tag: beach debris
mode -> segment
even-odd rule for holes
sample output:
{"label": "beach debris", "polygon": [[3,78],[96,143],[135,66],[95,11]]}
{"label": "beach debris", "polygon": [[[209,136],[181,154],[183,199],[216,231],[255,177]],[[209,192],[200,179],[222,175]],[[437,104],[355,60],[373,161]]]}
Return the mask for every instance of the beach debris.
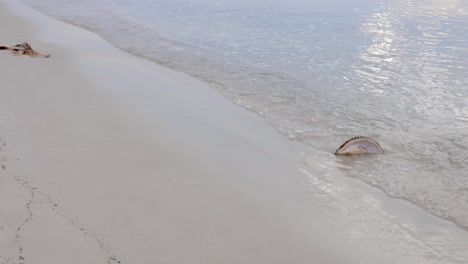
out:
{"label": "beach debris", "polygon": [[349,155],[370,154],[380,154],[385,152],[378,142],[369,137],[361,136],[357,136],[359,137],[354,137],[348,140],[344,143],[336,150],[335,155]]}
{"label": "beach debris", "polygon": [[32,57],[45,58],[49,58],[50,56],[51,55],[42,54],[38,52],[37,52],[31,48],[30,44],[26,43],[28,42],[23,42],[23,43],[12,46],[0,46],[0,50],[10,50],[16,55],[28,55]]}

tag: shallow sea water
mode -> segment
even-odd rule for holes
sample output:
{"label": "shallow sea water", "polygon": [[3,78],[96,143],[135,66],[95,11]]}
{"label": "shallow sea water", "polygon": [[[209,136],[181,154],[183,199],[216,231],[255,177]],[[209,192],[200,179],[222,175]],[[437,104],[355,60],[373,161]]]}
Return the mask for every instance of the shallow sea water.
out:
{"label": "shallow sea water", "polygon": [[[326,3],[306,1],[154,0],[81,0],[21,0],[39,11],[70,23],[90,29],[123,50],[187,73],[209,83],[237,104],[256,113],[290,139],[302,142],[317,150],[305,162],[303,170],[306,175],[322,175],[326,178],[327,172],[335,171],[344,177],[357,178],[383,191],[389,196],[409,201],[435,216],[449,220],[466,231],[468,224],[468,96],[468,2],[455,0],[389,1],[330,1]],[[368,157],[335,157],[331,155],[346,139],[360,135],[370,136],[379,141],[386,151],[384,155]]]}

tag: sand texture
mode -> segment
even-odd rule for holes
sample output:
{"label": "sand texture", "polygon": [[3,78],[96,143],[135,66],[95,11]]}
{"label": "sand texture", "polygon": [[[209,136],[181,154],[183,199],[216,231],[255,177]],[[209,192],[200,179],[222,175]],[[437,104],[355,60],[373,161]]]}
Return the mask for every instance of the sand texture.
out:
{"label": "sand texture", "polygon": [[296,169],[301,160],[302,147],[290,142],[254,115],[236,106],[203,83],[193,78],[121,52],[94,34],[49,18],[17,2],[1,1],[0,6],[0,28],[2,45],[11,45],[27,41],[40,52],[52,55],[49,59],[14,56],[8,51],[0,52],[0,162],[0,263],[178,263],[306,263],[319,258],[328,259],[330,255],[321,248],[324,243],[319,236],[316,212],[304,211],[307,191]]}

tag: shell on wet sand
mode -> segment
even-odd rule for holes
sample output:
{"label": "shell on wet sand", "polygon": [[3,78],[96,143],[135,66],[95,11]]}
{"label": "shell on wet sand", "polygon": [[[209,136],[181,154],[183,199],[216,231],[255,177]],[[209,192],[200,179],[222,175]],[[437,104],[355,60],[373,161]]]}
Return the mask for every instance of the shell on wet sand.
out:
{"label": "shell on wet sand", "polygon": [[358,136],[348,140],[344,143],[336,150],[335,155],[349,155],[370,154],[380,154],[385,152],[378,142],[371,138],[362,136]]}

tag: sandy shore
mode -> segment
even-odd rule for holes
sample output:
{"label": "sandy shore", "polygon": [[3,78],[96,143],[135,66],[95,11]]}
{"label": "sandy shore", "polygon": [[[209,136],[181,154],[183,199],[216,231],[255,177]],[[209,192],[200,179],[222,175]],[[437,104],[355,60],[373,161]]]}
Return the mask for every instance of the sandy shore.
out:
{"label": "sandy shore", "polygon": [[[466,263],[468,235],[451,223],[434,217],[407,202],[390,198],[376,189],[343,175],[340,169],[351,169],[349,162],[309,148],[287,139],[254,114],[236,106],[204,83],[186,75],[130,55],[115,48],[94,33],[49,18],[15,1],[0,1],[0,45],[11,45],[27,40],[37,51],[52,54],[50,59],[42,59],[12,55],[8,50],[0,53],[0,264],[25,263],[63,264],[84,263],[191,263],[325,263],[385,263],[371,259],[373,249],[365,247],[365,255],[354,252],[346,240],[371,244],[388,255],[398,255],[396,263]],[[336,168],[337,161],[344,166]]]}
{"label": "sandy shore", "polygon": [[333,252],[328,252],[317,212],[307,211],[307,186],[296,169],[302,158],[303,147],[286,139],[253,114],[236,106],[203,83],[193,78],[119,51],[93,33],[46,17],[19,3],[3,0],[0,4],[0,28],[2,45],[11,45],[26,40],[38,51],[51,54],[51,59],[39,59],[26,56],[14,56],[7,51],[0,52],[0,162],[0,263],[285,263],[311,263],[319,258],[326,263],[337,263],[345,254],[334,246]]}

